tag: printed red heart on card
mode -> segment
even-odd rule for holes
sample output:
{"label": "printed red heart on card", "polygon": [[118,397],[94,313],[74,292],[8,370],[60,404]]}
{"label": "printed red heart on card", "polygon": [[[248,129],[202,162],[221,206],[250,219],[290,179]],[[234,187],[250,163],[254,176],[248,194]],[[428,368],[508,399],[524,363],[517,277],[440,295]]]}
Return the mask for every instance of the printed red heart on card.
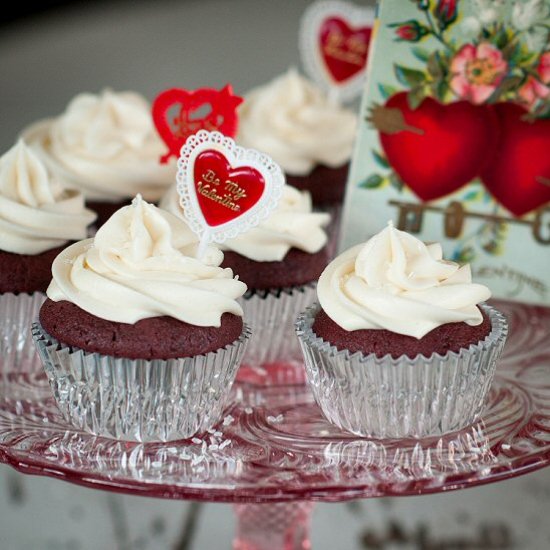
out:
{"label": "printed red heart on card", "polygon": [[331,1],[329,2],[314,2],[304,13],[301,21],[300,38],[300,50],[304,69],[311,78],[328,91],[331,96],[341,100],[349,100],[359,95],[363,87],[366,70],[367,55],[374,22],[374,11],[370,8],[361,7],[345,2]]}
{"label": "printed red heart on card", "polygon": [[261,173],[251,166],[232,167],[222,152],[214,150],[205,150],[196,156],[193,169],[195,190],[202,214],[207,224],[212,227],[234,220],[251,209],[261,198],[265,189],[265,180]]}
{"label": "printed red heart on card", "polygon": [[389,163],[405,184],[424,202],[436,199],[451,194],[478,176],[495,151],[498,129],[496,114],[487,106],[476,106],[464,101],[447,104],[442,104],[431,98],[427,98],[414,110],[409,105],[406,92],[400,92],[389,99],[384,106],[373,109],[371,121],[380,132],[380,141]]}
{"label": "printed red heart on card", "polygon": [[277,205],[280,198],[285,180],[282,170],[269,156],[252,149],[246,149],[237,145],[235,141],[217,132],[209,132],[202,130],[188,138],[181,152],[178,164],[177,187],[183,212],[189,226],[200,238],[199,256],[209,242],[221,243],[257,225],[270,214]]}
{"label": "printed red heart on card", "polygon": [[527,111],[521,106],[510,103],[501,103],[493,106],[499,122],[499,138],[494,156],[481,173],[482,180],[495,199],[516,216],[522,216],[550,202],[550,119],[529,120]]}
{"label": "printed red heart on card", "polygon": [[152,110],[153,120],[159,134],[169,149],[168,153],[161,157],[161,162],[166,163],[171,156],[179,156],[180,150],[188,137],[202,129],[210,131],[218,130],[225,135],[232,137],[236,135],[238,127],[238,118],[236,109],[243,99],[233,94],[231,86],[227,85],[220,90],[209,88],[203,88],[193,91],[177,88],[167,90],[158,95],[153,103]]}
{"label": "printed red heart on card", "polygon": [[339,83],[343,82],[365,70],[369,43],[372,31],[372,27],[353,28],[341,17],[333,16],[324,20],[319,31],[319,46],[326,69],[332,78]]}

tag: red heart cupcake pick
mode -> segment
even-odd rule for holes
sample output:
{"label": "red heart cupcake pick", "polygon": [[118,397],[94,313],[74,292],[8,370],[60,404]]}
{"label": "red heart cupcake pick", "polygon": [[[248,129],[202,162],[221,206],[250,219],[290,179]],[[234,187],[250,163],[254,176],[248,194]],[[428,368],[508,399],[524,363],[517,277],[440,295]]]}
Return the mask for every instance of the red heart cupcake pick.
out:
{"label": "red heart cupcake pick", "polygon": [[193,178],[198,204],[206,223],[213,228],[236,219],[251,209],[260,199],[265,189],[265,179],[258,170],[250,166],[232,167],[223,153],[217,150],[208,149],[203,151],[196,156],[193,169]]}
{"label": "red heart cupcake pick", "polygon": [[231,139],[218,132],[210,132],[202,130],[188,138],[183,148],[178,163],[177,188],[185,217],[191,229],[198,235],[200,240],[199,257],[203,254],[207,244],[211,242],[221,243],[257,225],[275,209],[280,198],[285,180],[281,169],[270,157],[257,151],[240,147]]}
{"label": "red heart cupcake pick", "polygon": [[177,88],[168,89],[159,94],[153,103],[152,110],[153,120],[159,134],[170,150],[159,160],[165,164],[171,156],[178,157],[181,149],[188,137],[203,129],[210,131],[218,130],[225,135],[232,137],[236,135],[238,127],[237,107],[244,101],[241,97],[234,95],[230,84],[219,90],[208,88],[201,88],[193,91]]}
{"label": "red heart cupcake pick", "polygon": [[339,84],[345,82],[364,70],[366,63],[368,48],[372,31],[371,27],[352,29],[345,20],[337,16],[327,18],[323,21],[319,30],[319,47],[325,67],[333,80]]}
{"label": "red heart cupcake pick", "polygon": [[336,1],[316,2],[303,13],[300,34],[300,47],[304,68],[308,75],[333,96],[349,100],[360,94],[365,76],[367,57],[374,19],[374,11],[369,8],[361,8],[349,3]]}

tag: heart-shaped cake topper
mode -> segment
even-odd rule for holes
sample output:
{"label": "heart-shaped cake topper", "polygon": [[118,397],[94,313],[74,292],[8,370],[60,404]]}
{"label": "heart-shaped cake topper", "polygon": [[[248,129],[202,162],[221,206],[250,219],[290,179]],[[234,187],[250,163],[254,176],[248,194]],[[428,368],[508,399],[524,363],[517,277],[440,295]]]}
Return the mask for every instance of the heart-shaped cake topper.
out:
{"label": "heart-shaped cake topper", "polygon": [[268,156],[252,149],[246,149],[237,145],[234,140],[218,132],[211,132],[202,130],[188,138],[181,152],[178,162],[177,187],[183,212],[189,226],[199,236],[200,242],[198,257],[202,256],[209,242],[221,243],[257,225],[275,209],[281,196],[285,179],[281,168]]}
{"label": "heart-shaped cake topper", "polygon": [[177,88],[168,89],[159,94],[153,102],[152,111],[153,120],[159,134],[170,151],[161,157],[160,161],[165,164],[171,156],[178,157],[181,149],[188,137],[202,129],[210,131],[219,131],[230,138],[236,135],[238,127],[237,107],[244,101],[241,97],[234,95],[230,84],[219,90],[208,88],[201,88],[193,91]]}
{"label": "heart-shaped cake topper", "polygon": [[368,50],[374,22],[374,9],[359,7],[346,2],[334,1],[321,1],[311,5],[302,15],[300,34],[300,48],[303,66],[307,74],[337,100],[351,100],[361,93],[365,76]]}

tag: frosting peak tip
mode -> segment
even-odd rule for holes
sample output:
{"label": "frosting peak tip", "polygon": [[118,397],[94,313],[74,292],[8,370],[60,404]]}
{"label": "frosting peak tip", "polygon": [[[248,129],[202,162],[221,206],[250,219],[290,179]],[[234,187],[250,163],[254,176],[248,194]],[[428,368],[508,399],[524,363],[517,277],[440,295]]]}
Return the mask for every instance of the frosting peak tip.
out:
{"label": "frosting peak tip", "polygon": [[141,205],[144,202],[141,194],[139,193],[132,199],[132,203],[131,203],[133,207],[137,207]]}

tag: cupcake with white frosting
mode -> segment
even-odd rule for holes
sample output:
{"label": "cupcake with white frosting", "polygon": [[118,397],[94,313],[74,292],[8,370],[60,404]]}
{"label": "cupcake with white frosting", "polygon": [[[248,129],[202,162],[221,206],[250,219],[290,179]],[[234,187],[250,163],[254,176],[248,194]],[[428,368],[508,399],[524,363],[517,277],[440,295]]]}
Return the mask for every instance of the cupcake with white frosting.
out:
{"label": "cupcake with white frosting", "polygon": [[338,426],[356,434],[384,438],[419,437],[442,434],[464,428],[479,419],[507,333],[506,321],[499,311],[482,303],[490,297],[490,290],[483,285],[472,283],[470,268],[443,260],[440,244],[427,244],[390,225],[365,243],[352,248],[333,260],[320,277],[317,289],[319,302],[300,316],[297,329],[304,354],[308,379],[317,401],[328,419]]}
{"label": "cupcake with white frosting", "polygon": [[98,225],[102,224],[115,211],[139,193],[148,201],[157,202],[175,179],[176,168],[174,163],[162,165],[159,161],[165,148],[154,127],[149,103],[139,94],[132,92],[116,92],[105,90],[98,95],[87,93],[77,95],[68,105],[64,113],[57,117],[37,122],[23,131],[23,137],[41,156],[51,170],[84,194],[88,205],[99,214]]}
{"label": "cupcake with white frosting", "polygon": [[249,91],[239,109],[240,122],[237,142],[245,147],[258,149],[266,153],[278,163],[284,171],[288,184],[310,192],[315,205],[327,205],[340,204],[343,199],[349,163],[351,157],[357,126],[357,117],[353,112],[333,103],[321,89],[298,73],[295,69],[291,69],[268,84]]}
{"label": "cupcake with white frosting", "polygon": [[[294,322],[297,314],[314,301],[316,281],[328,262],[327,235],[325,229],[331,220],[327,213],[313,212],[309,193],[285,185],[277,208],[256,227],[224,242],[221,247],[224,252],[223,265],[232,269],[248,286],[248,290],[241,300],[245,315],[254,332],[239,373],[239,379],[262,383],[301,383],[305,382],[301,352],[294,331]],[[162,207],[184,219],[178,193],[174,186],[161,201]]]}
{"label": "cupcake with white frosting", "polygon": [[219,267],[224,253],[211,246],[201,260],[196,258],[198,244],[196,238],[178,218],[144,201],[138,196],[131,205],[118,210],[98,231],[95,237],[70,246],[56,258],[52,267],[53,278],[33,333],[58,404],[65,417],[76,426],[96,434],[123,439],[145,441],[184,438],[209,427],[218,420],[226,403],[249,333],[242,320],[243,311],[237,300],[246,292],[246,285],[234,277],[231,269]]}
{"label": "cupcake with white frosting", "polygon": [[80,192],[64,188],[61,181],[50,173],[42,161],[22,140],[0,157],[0,364],[2,371],[13,369],[30,370],[35,366],[35,354],[32,345],[28,345],[29,325],[45,297],[44,293],[51,278],[51,266],[54,259],[67,243],[85,238],[87,234],[87,227],[95,220],[95,214],[84,207],[84,198]]}

